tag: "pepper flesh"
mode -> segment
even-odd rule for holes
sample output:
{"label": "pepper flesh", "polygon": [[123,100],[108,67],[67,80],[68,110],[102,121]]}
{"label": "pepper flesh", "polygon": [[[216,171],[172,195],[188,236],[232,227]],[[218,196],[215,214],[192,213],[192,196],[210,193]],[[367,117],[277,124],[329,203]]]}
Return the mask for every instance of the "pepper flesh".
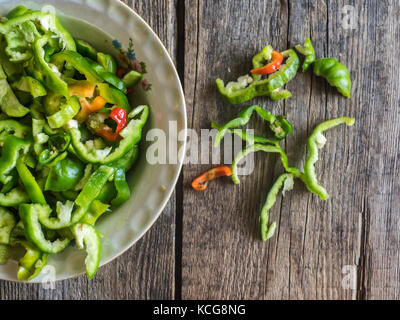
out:
{"label": "pepper flesh", "polygon": [[240,77],[238,82],[233,82],[229,83],[225,86],[224,82],[221,78],[216,80],[217,89],[224,100],[231,104],[239,104],[260,96],[269,96],[275,99],[284,98],[291,96],[288,91],[285,91],[285,95],[280,96],[276,94],[285,84],[294,78],[297,73],[300,63],[300,61],[295,51],[291,49],[283,52],[282,54],[286,61],[277,72],[273,73],[266,79],[255,80],[249,76]]}
{"label": "pepper flesh", "polygon": [[220,177],[227,176],[232,176],[232,172],[230,168],[226,165],[222,165],[212,169],[204,173],[195,179],[192,183],[192,187],[197,191],[203,191],[207,189],[209,181],[213,180]]}
{"label": "pepper flesh", "polygon": [[276,72],[281,66],[284,59],[283,55],[280,52],[276,51],[272,51],[272,55],[271,56],[272,60],[270,63],[265,66],[255,69],[251,70],[251,73],[254,74],[263,75],[267,75]]}
{"label": "pepper flesh", "polygon": [[324,132],[338,126],[342,124],[346,124],[348,126],[353,126],[355,122],[354,118],[342,117],[344,118],[340,118],[331,120],[324,122],[317,126],[309,138],[307,143],[309,151],[309,155],[306,161],[304,169],[305,171],[305,180],[306,180],[308,189],[312,192],[318,195],[323,200],[329,200],[329,195],[325,188],[319,184],[316,173],[315,169],[315,165],[319,158],[318,149],[322,148],[326,142],[326,139],[323,135]]}
{"label": "pepper flesh", "polygon": [[315,62],[316,58],[315,51],[312,43],[309,37],[305,41],[304,46],[299,45],[295,46],[296,50],[300,53],[305,56],[302,69],[303,72],[306,72],[313,63]]}
{"label": "pepper flesh", "polygon": [[277,117],[268,111],[257,105],[253,105],[244,109],[237,118],[220,127],[217,135],[215,141],[215,148],[219,145],[224,136],[230,129],[235,128],[246,125],[250,120],[254,112],[255,112],[262,118],[267,121],[270,125],[270,129],[274,132],[275,136],[278,140],[282,140],[289,134],[293,134],[293,128],[289,121],[288,121],[282,116]]}

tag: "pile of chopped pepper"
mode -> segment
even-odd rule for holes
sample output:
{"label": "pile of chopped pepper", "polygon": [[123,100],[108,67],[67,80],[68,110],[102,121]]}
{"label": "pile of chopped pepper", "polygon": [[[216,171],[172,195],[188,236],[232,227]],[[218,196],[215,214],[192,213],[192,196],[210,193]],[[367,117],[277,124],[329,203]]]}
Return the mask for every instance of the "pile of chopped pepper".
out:
{"label": "pile of chopped pepper", "polygon": [[[14,247],[20,246],[27,252],[19,261],[18,280],[30,280],[36,277],[47,263],[49,254],[58,254],[71,245],[87,251],[86,265],[87,277],[92,278],[99,267],[101,251],[100,235],[94,226],[100,216],[125,203],[130,197],[131,191],[125,176],[137,160],[142,132],[149,115],[149,106],[131,107],[126,94],[142,81],[142,74],[121,63],[120,67],[112,55],[99,52],[87,42],[73,38],[54,15],[18,6],[1,19],[0,30],[0,264],[5,264],[12,254]],[[122,68],[126,71],[121,74],[116,73]]]}

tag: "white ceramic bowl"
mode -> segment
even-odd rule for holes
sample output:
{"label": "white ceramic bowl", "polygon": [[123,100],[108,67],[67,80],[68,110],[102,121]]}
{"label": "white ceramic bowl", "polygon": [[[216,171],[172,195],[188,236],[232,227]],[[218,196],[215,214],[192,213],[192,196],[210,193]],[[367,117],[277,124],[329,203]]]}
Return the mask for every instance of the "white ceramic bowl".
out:
{"label": "white ceramic bowl", "polygon": [[[112,40],[117,39],[126,47],[132,37],[136,54],[139,60],[146,62],[148,71],[146,77],[152,85],[152,90],[146,93],[142,92],[131,98],[132,105],[149,104],[151,109],[150,124],[146,126],[146,131],[155,128],[163,130],[167,135],[167,145],[170,138],[176,141],[177,137],[170,137],[169,126],[170,121],[176,121],[178,133],[186,129],[187,124],[185,102],[183,92],[177,72],[167,51],[157,36],[141,17],[128,7],[117,0],[58,0],[32,1],[0,0],[0,14],[4,15],[11,9],[21,4],[34,9],[42,9],[45,5],[47,10],[54,7],[63,24],[74,36],[88,41],[98,49],[105,52],[116,53],[113,49]],[[135,169],[128,179],[133,191],[131,199],[123,206],[100,220],[96,226],[104,236],[102,241],[103,249],[101,261],[101,265],[108,263],[128,249],[142,237],[158,218],[168,201],[173,191],[179,175],[183,161],[183,154],[179,155],[177,164],[164,164],[150,165],[146,159],[146,148],[150,142],[144,142],[142,147],[141,156]],[[55,269],[55,280],[64,280],[81,274],[85,272],[84,262],[85,252],[71,247],[61,254],[50,256],[49,263],[50,268],[45,269],[34,281],[39,282],[49,278]],[[9,280],[16,280],[17,261],[10,261],[6,266],[0,266],[0,279]],[[177,148],[185,148],[185,142],[179,142]]]}

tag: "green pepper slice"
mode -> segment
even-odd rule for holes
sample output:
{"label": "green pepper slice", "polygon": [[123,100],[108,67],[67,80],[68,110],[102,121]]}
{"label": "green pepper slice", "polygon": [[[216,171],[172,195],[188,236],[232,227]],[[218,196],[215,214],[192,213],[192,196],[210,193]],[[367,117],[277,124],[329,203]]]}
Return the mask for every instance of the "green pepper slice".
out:
{"label": "green pepper slice", "polygon": [[43,232],[41,224],[39,221],[39,213],[46,208],[51,209],[47,206],[36,204],[32,204],[28,205],[23,205],[19,206],[19,213],[24,225],[26,237],[39,248],[42,252],[50,254],[54,254],[58,253],[62,251],[69,245],[70,241],[69,239],[58,239],[54,241],[47,240]]}
{"label": "green pepper slice", "polygon": [[74,188],[78,183],[83,176],[84,172],[84,166],[82,162],[75,158],[68,157],[58,162],[54,167],[51,167],[49,174],[46,181],[45,190],[48,191],[60,192],[69,190]]}
{"label": "green pepper slice", "polygon": [[0,123],[0,146],[2,146],[3,145],[5,140],[9,135],[13,135],[19,138],[24,139],[29,138],[31,135],[31,130],[29,126],[25,125],[20,122],[19,122],[15,120],[9,119],[7,120],[1,120]]}
{"label": "green pepper slice", "polygon": [[29,150],[31,144],[29,140],[23,140],[13,135],[10,135],[5,139],[0,160],[0,180],[4,185],[12,179],[12,177],[10,174],[12,170],[16,167],[17,161],[20,157],[20,153],[26,154]]}
{"label": "green pepper slice", "polygon": [[79,249],[86,248],[87,256],[85,260],[86,268],[86,272],[89,280],[93,278],[97,271],[99,267],[101,254],[101,244],[100,235],[96,229],[92,226],[88,224],[84,223],[79,223],[72,228],[72,231],[75,237],[76,244]]}
{"label": "green pepper slice", "polygon": [[6,245],[10,244],[10,237],[11,233],[17,222],[15,217],[13,213],[9,211],[4,208],[0,207],[0,244]]}
{"label": "green pepper slice", "polygon": [[97,58],[97,53],[98,53],[96,49],[92,47],[89,43],[83,40],[77,39],[79,40],[75,40],[77,50],[82,56],[87,57],[93,60],[96,60]]}
{"label": "green pepper slice", "polygon": [[305,57],[302,69],[303,72],[306,72],[313,63],[315,62],[316,58],[315,51],[312,43],[309,37],[305,41],[304,46],[299,45],[295,46],[296,50],[301,54],[305,56]]}
{"label": "green pepper slice", "polygon": [[98,54],[97,52],[97,62],[107,71],[115,75],[117,71],[117,64],[115,59],[111,55],[99,52]]}
{"label": "green pepper slice", "polygon": [[17,161],[16,167],[20,178],[25,187],[25,188],[33,203],[44,204],[46,204],[46,200],[41,189],[36,180],[28,168],[24,163],[22,158],[19,158]]}
{"label": "green pepper slice", "polygon": [[314,71],[315,75],[324,77],[328,82],[331,86],[336,87],[341,94],[347,98],[351,98],[351,93],[352,83],[349,70],[344,64],[342,64],[337,60],[333,58],[324,58],[316,60],[314,67]]}
{"label": "green pepper slice", "polygon": [[121,91],[117,89],[112,87],[108,84],[104,83],[100,83],[99,85],[98,83],[99,95],[102,97],[109,103],[121,108],[128,112],[132,109],[131,108],[129,101],[125,94]]}
{"label": "green pepper slice", "polygon": [[79,129],[73,127],[69,129],[71,134],[73,147],[79,158],[89,163],[95,163],[108,164],[119,159],[129,152],[141,139],[142,135],[142,130],[147,121],[149,113],[149,109],[148,106],[140,106],[133,111],[133,114],[140,115],[140,119],[133,119],[128,123],[127,127],[120,132],[122,139],[117,147],[112,152],[112,148],[100,149],[96,149],[93,142],[87,141],[85,144],[81,142],[81,133]]}
{"label": "green pepper slice", "polygon": [[287,98],[291,96],[290,92],[286,91],[280,93],[282,87],[287,83],[294,78],[297,73],[300,63],[298,56],[294,50],[290,49],[282,53],[287,62],[282,65],[278,71],[272,74],[266,79],[255,80],[248,75],[240,77],[237,82],[230,82],[225,86],[224,82],[221,78],[216,80],[217,89],[224,100],[231,104],[239,104],[260,96],[270,96],[272,99],[277,100],[283,98]]}

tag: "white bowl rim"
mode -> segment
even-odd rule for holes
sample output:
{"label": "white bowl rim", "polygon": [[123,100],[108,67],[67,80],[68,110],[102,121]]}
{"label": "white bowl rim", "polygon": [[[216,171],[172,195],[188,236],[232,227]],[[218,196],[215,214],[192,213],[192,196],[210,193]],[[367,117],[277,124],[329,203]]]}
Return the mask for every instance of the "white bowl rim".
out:
{"label": "white bowl rim", "polygon": [[[160,217],[166,206],[170,200],[172,195],[176,188],[177,183],[181,174],[186,153],[182,152],[178,159],[177,170],[172,184],[166,189],[164,199],[159,207],[156,211],[156,213],[143,230],[126,246],[119,252],[100,264],[99,269],[105,266],[121,256],[134,246],[137,242],[143,238],[145,234],[149,231]],[[184,92],[180,78],[174,62],[170,54],[159,37],[149,24],[132,8],[125,3],[119,0],[110,0],[112,1],[128,10],[154,35],[168,60],[169,64],[170,64],[179,85],[179,96],[180,94],[183,110],[184,129],[187,133],[187,113],[186,102]],[[62,277],[53,281],[55,283],[74,279],[86,274],[84,271],[70,276]],[[42,282],[34,279],[28,282],[23,282],[13,279],[4,279],[0,278],[0,280],[15,283],[22,283],[35,285],[36,284],[42,284]],[[185,138],[182,145],[182,150],[186,150],[187,145],[187,141]]]}

